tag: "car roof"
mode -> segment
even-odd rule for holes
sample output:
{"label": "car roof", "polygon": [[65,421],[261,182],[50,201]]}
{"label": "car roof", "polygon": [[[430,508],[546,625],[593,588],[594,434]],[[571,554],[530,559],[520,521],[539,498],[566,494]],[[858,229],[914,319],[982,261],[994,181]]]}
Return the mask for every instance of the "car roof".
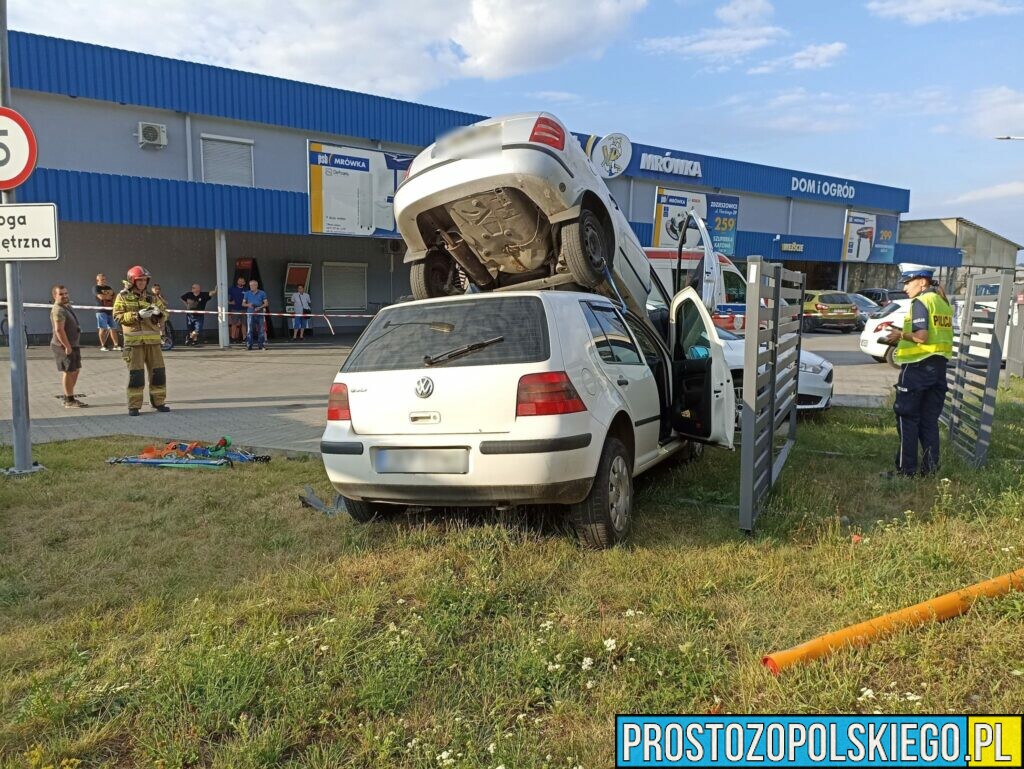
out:
{"label": "car roof", "polygon": [[578,291],[563,291],[548,289],[527,291],[513,291],[481,292],[396,303],[382,309],[382,312],[394,307],[406,307],[412,305],[423,305],[454,301],[489,300],[505,297],[519,297],[530,296],[537,297],[547,303],[578,301],[582,300],[601,301],[609,304],[613,304],[612,300],[605,296],[593,293]]}

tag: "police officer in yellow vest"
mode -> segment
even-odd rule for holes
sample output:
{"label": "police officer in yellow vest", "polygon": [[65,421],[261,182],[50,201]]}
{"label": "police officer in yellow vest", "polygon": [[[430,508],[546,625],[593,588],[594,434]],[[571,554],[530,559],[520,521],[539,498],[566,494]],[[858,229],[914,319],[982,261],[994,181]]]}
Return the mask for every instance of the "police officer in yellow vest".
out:
{"label": "police officer in yellow vest", "polygon": [[166,372],[161,350],[161,329],[164,319],[164,312],[159,299],[147,290],[151,275],[142,266],[135,266],[128,271],[124,289],[115,298],[113,312],[123,330],[124,359],[130,371],[127,392],[129,416],[138,416],[143,402],[146,370],[148,370],[150,402],[154,409],[161,412],[168,412],[171,408],[165,405],[166,393]]}
{"label": "police officer in yellow vest", "polygon": [[[947,300],[933,285],[934,268],[920,265],[903,264],[901,280],[912,302],[901,329],[891,329],[886,342],[897,347],[893,357],[900,366],[894,409],[900,441],[895,472],[885,473],[891,477],[922,475],[933,473],[938,469],[940,446],[939,419],[947,392],[946,375],[947,361],[952,357],[953,335],[953,312]],[[918,460],[918,443],[921,448],[920,464]]]}

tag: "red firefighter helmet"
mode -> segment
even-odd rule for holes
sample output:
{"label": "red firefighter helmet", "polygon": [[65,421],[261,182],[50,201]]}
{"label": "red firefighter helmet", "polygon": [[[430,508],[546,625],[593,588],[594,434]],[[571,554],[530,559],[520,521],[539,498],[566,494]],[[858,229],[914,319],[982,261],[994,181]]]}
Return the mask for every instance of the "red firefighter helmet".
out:
{"label": "red firefighter helmet", "polygon": [[127,273],[127,279],[130,281],[134,281],[138,279],[147,279],[152,278],[150,274],[144,267],[136,265],[129,269]]}

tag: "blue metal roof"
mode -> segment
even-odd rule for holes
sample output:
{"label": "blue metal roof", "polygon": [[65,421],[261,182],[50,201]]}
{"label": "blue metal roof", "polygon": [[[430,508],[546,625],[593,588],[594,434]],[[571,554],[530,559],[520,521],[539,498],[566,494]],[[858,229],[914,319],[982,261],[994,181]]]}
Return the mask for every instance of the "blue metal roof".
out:
{"label": "blue metal roof", "polygon": [[161,179],[39,168],[18,191],[18,200],[22,202],[56,202],[60,221],[210,229],[300,235],[309,235],[308,194],[296,192]]}
{"label": "blue metal roof", "polygon": [[896,243],[895,262],[899,263],[903,262],[941,267],[957,267],[962,265],[962,259],[963,255],[960,249],[947,247],[930,246],[906,243]]}
{"label": "blue metal roof", "polygon": [[441,132],[483,120],[483,116],[376,96],[101,46],[13,31],[9,33],[11,83],[14,88],[180,111],[422,147],[431,144]]}

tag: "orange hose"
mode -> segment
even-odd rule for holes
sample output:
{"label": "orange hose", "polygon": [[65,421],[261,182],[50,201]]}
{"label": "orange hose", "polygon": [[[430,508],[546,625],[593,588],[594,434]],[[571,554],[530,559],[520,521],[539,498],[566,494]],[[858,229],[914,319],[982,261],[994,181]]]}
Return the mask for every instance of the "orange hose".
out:
{"label": "orange hose", "polygon": [[914,628],[933,621],[940,621],[961,615],[969,610],[979,597],[1000,597],[1013,590],[1024,590],[1024,568],[914,605],[819,637],[792,648],[770,654],[762,658],[762,663],[776,675],[799,662],[813,660],[827,655],[836,650],[849,646],[858,647],[867,645],[877,638],[891,634],[899,630]]}

